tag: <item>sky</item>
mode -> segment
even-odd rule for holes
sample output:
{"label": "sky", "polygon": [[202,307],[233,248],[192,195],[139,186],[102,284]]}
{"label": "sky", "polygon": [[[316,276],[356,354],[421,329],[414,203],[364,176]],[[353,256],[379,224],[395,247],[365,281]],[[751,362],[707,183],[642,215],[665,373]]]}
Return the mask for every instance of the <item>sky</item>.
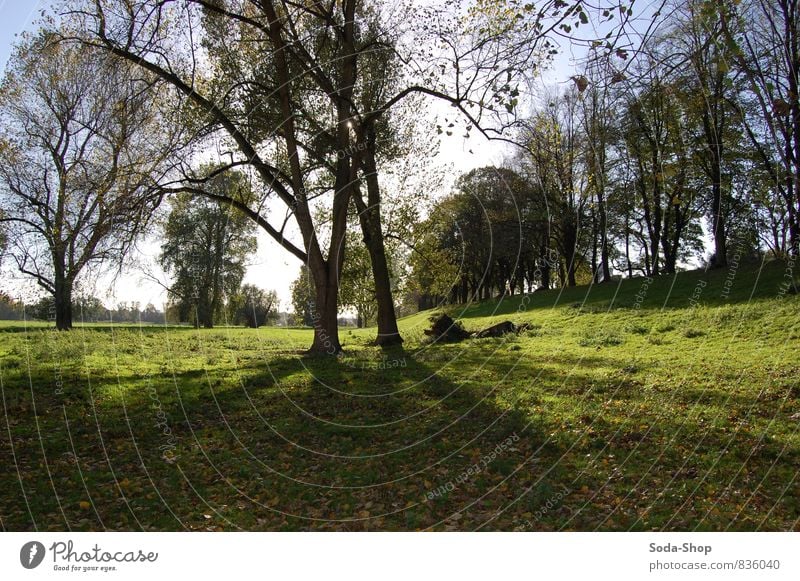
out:
{"label": "sky", "polygon": [[0,0],[0,64],[4,71],[16,33],[30,29],[34,21],[38,16],[41,9],[49,5],[48,0]]}
{"label": "sky", "polygon": [[[120,275],[88,273],[87,279],[90,292],[111,306],[121,302],[139,301],[142,306],[151,303],[162,309],[166,299],[165,286],[169,280],[157,264],[160,242],[155,235],[140,242],[140,252],[133,264],[128,265]],[[250,258],[244,282],[251,283],[263,288],[277,290],[283,310],[291,310],[289,286],[296,277],[301,265],[299,261],[284,250],[264,232],[258,229],[258,251]],[[453,137],[442,136],[441,146],[434,162],[437,166],[448,167],[453,177],[476,167],[500,164],[507,149],[495,142],[488,142],[475,134],[468,142],[456,133]],[[4,70],[16,35],[22,31],[32,29],[41,10],[50,6],[50,0],[0,0],[0,66]],[[561,56],[545,79],[552,83],[568,83],[572,68],[569,61],[575,56],[567,52]],[[18,287],[21,298],[27,300],[35,286],[6,267],[3,272],[4,277],[13,276],[12,287]],[[447,108],[433,104],[428,115],[447,114]],[[445,183],[444,190],[436,194],[446,193],[450,186]]]}

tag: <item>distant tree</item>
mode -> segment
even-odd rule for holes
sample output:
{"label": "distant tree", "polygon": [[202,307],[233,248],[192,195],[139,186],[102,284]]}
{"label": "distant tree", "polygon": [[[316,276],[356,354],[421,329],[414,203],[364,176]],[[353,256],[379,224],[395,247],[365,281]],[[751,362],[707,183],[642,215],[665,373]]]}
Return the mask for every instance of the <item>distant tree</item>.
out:
{"label": "distant tree", "polygon": [[348,250],[340,278],[339,297],[340,306],[349,307],[355,310],[357,326],[364,327],[368,325],[375,315],[377,306],[375,284],[372,274],[370,258],[368,250],[364,244],[360,244],[359,236],[351,231],[347,233],[346,242]]}
{"label": "distant tree", "polygon": [[294,313],[295,323],[302,326],[313,327],[315,315],[315,296],[314,281],[307,266],[302,266],[298,275],[291,285],[291,297]]}
{"label": "distant tree", "polygon": [[675,272],[679,261],[688,259],[691,255],[702,251],[701,232],[697,219],[700,213],[696,184],[699,170],[692,162],[689,144],[688,120],[681,108],[679,86],[657,63],[660,57],[648,54],[640,65],[645,68],[628,95],[627,113],[624,124],[625,154],[631,159],[646,243],[643,247],[645,258],[645,270],[648,275],[671,274]]}
{"label": "distant tree", "polygon": [[122,260],[138,235],[144,230],[160,200],[154,193],[154,182],[168,168],[164,158],[173,146],[176,133],[166,117],[160,114],[153,90],[155,83],[135,67],[107,54],[87,48],[53,41],[53,35],[43,32],[16,47],[0,89],[0,204],[4,210],[0,222],[6,223],[9,245],[7,252],[21,272],[33,278],[54,300],[56,327],[61,330],[72,328],[72,296],[75,283],[86,266]]}
{"label": "distant tree", "polygon": [[718,267],[727,266],[728,243],[737,208],[733,176],[737,161],[748,157],[743,147],[746,142],[741,125],[740,102],[743,86],[734,65],[735,61],[731,46],[725,40],[719,15],[727,11],[728,0],[713,3],[706,0],[689,0],[676,6],[663,42],[655,47],[663,54],[660,60],[663,67],[675,70],[674,90],[677,96],[675,104],[687,120],[686,127],[687,137],[685,147],[691,152],[687,159],[695,169],[694,183],[699,192],[703,211],[707,215],[714,244],[712,265]]}
{"label": "distant tree", "polygon": [[55,303],[54,298],[50,295],[41,296],[38,301],[28,306],[27,310],[28,316],[34,319],[42,321],[53,321],[55,317]]}
{"label": "distant tree", "polygon": [[[169,292],[170,301],[176,304],[181,321],[189,321],[196,325],[211,328],[224,311],[225,297],[231,297],[237,293],[245,273],[245,259],[256,250],[255,225],[248,217],[224,203],[182,192],[170,200],[171,210],[164,226],[164,238],[160,260],[163,268],[173,279]],[[252,197],[246,176],[242,173],[232,170],[219,174],[206,184],[206,189],[221,196],[234,196],[245,200]]]}
{"label": "distant tree", "polygon": [[110,320],[121,323],[135,323],[139,322],[141,314],[140,302],[136,301],[131,302],[123,301],[118,303],[115,309],[111,310],[109,314]]}
{"label": "distant tree", "polygon": [[22,319],[23,313],[23,305],[21,302],[14,299],[0,290],[0,320],[17,320]]}
{"label": "distant tree", "polygon": [[459,265],[458,256],[452,253],[449,248],[444,248],[441,242],[445,224],[438,221],[436,215],[432,215],[429,219],[420,224],[415,234],[413,250],[409,257],[410,274],[407,289],[408,293],[415,299],[419,310],[432,308],[449,299],[452,290],[459,278]]}
{"label": "distant tree", "polygon": [[276,320],[279,303],[277,292],[273,290],[265,290],[251,284],[244,284],[236,295],[230,299],[231,320],[237,324],[242,324],[252,328],[257,328]]}
{"label": "distant tree", "polygon": [[140,317],[142,322],[155,323],[164,323],[165,317],[164,313],[158,310],[152,303],[148,303],[143,311],[141,312]]}
{"label": "distant tree", "polygon": [[73,301],[73,310],[77,313],[78,317],[81,321],[90,321],[94,322],[102,320],[109,320],[110,312],[99,298],[92,296],[82,296]]}
{"label": "distant tree", "polygon": [[499,295],[528,291],[537,283],[549,279],[538,269],[543,237],[547,235],[545,210],[540,193],[519,172],[503,167],[484,167],[467,172],[458,179],[455,192],[437,203],[426,220],[417,227],[413,251],[409,256],[411,271],[409,290],[419,294],[421,308],[427,308],[440,301],[464,302],[487,299],[495,292]]}
{"label": "distant tree", "polygon": [[594,84],[585,93],[580,105],[581,127],[585,140],[583,147],[583,153],[588,193],[590,197],[590,208],[592,228],[592,245],[591,262],[595,280],[599,282],[607,282],[611,280],[611,265],[612,243],[610,236],[608,204],[609,174],[611,163],[609,156],[611,150],[610,145],[615,137],[616,129],[613,96],[609,87],[601,84]]}
{"label": "distant tree", "polygon": [[[343,306],[353,309],[356,314],[356,322],[358,327],[365,327],[376,322],[380,307],[374,273],[375,260],[371,258],[369,248],[362,242],[363,230],[361,231],[349,230],[346,239],[348,251],[341,274],[339,303]],[[381,252],[385,257],[385,264],[392,296],[396,296],[403,277],[399,267],[401,243],[395,238],[391,238],[384,241]]]}

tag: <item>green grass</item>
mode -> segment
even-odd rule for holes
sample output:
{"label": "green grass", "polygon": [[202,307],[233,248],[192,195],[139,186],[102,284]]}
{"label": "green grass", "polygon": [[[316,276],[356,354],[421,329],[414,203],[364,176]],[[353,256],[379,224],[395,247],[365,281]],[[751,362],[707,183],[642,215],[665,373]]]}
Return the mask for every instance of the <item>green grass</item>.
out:
{"label": "green grass", "polygon": [[416,530],[799,530],[800,406],[800,298],[785,291],[786,264],[770,263],[763,268],[742,265],[736,271],[690,272],[649,281],[641,279],[448,308],[471,331],[505,319],[532,324],[521,336],[429,345],[424,334],[431,311],[401,320],[405,348],[385,351],[369,346],[375,330],[341,330],[347,355],[338,360],[302,355],[310,340],[309,330],[268,328],[197,330],[179,327],[90,325],[59,334],[40,324],[0,323],[0,375],[3,412],[0,428],[0,528],[10,530]]}

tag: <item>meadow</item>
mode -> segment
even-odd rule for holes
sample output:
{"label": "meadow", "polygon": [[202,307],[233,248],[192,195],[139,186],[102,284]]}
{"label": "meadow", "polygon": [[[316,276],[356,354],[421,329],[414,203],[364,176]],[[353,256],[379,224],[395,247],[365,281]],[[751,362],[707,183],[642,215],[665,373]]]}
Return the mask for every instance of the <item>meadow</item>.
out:
{"label": "meadow", "polygon": [[0,530],[800,530],[800,361],[800,303],[791,264],[772,262],[544,292],[445,309],[472,331],[506,319],[531,326],[519,335],[432,345],[425,334],[431,310],[400,320],[405,346],[385,351],[369,345],[375,329],[340,330],[346,354],[338,359],[304,355],[312,337],[308,328],[203,329],[153,325],[79,325],[71,333],[55,332],[43,323],[0,322],[0,466]]}

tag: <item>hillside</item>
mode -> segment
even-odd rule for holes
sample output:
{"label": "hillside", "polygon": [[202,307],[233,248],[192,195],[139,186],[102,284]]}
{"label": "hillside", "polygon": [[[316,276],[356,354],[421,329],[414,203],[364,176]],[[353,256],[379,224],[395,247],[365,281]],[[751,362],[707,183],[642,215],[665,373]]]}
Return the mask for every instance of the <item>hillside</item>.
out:
{"label": "hillside", "polygon": [[[548,310],[552,311],[565,307],[579,313],[609,313],[619,310],[644,311],[672,311],[694,307],[726,307],[743,303],[762,302],[794,295],[800,286],[800,277],[795,270],[793,278],[787,263],[774,261],[762,264],[758,263],[743,264],[737,268],[680,272],[673,276],[665,275],[653,278],[640,277],[615,281],[610,283],[540,291],[523,296],[515,296],[458,306],[448,306],[445,310],[455,318],[466,320],[468,327],[474,318],[474,326],[489,324],[492,320],[510,319],[516,322],[534,321]],[[431,311],[424,311],[401,320],[401,326],[410,330],[426,324]]]}

